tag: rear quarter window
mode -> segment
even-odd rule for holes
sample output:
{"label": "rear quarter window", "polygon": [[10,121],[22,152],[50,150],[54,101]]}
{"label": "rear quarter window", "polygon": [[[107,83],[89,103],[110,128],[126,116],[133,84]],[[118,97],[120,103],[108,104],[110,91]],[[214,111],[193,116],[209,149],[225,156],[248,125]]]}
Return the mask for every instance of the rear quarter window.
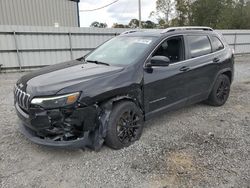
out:
{"label": "rear quarter window", "polygon": [[214,52],[224,49],[224,45],[223,44],[219,38],[215,36],[212,36],[210,37],[212,46]]}
{"label": "rear quarter window", "polygon": [[189,47],[190,58],[193,58],[201,56],[208,54],[212,52],[212,48],[208,37],[206,36],[199,36],[195,35],[193,36],[187,36],[188,43]]}

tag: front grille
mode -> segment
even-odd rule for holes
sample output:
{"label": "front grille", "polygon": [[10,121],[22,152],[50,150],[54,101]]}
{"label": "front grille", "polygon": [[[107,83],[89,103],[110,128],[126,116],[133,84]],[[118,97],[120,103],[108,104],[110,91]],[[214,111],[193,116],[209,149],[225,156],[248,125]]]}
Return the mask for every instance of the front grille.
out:
{"label": "front grille", "polygon": [[15,85],[14,90],[14,94],[15,100],[21,108],[25,109],[26,110],[27,110],[29,106],[30,96],[30,95],[20,89]]}

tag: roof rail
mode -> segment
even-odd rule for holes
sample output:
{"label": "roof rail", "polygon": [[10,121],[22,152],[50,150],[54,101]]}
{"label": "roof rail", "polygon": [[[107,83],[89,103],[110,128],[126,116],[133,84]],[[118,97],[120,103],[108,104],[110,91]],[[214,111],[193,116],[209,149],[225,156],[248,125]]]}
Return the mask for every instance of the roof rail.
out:
{"label": "roof rail", "polygon": [[213,29],[209,27],[195,26],[189,26],[187,27],[170,27],[166,29],[165,29],[160,33],[163,34],[168,32],[172,32],[178,30],[198,30],[209,31],[213,31]]}
{"label": "roof rail", "polygon": [[124,35],[137,32],[143,32],[140,30],[129,30],[124,32],[123,32],[119,35]]}

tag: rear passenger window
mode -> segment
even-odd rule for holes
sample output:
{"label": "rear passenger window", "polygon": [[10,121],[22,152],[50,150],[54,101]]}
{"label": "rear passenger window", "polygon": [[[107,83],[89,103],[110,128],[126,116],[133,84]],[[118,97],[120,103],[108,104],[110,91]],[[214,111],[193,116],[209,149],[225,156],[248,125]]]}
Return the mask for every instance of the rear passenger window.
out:
{"label": "rear passenger window", "polygon": [[212,36],[211,39],[211,41],[214,53],[216,51],[218,51],[224,48],[224,46],[220,40],[218,40],[220,39],[214,36]]}
{"label": "rear passenger window", "polygon": [[190,54],[191,58],[193,58],[208,54],[212,52],[212,50],[210,42],[207,36],[187,36],[188,44],[189,44]]}

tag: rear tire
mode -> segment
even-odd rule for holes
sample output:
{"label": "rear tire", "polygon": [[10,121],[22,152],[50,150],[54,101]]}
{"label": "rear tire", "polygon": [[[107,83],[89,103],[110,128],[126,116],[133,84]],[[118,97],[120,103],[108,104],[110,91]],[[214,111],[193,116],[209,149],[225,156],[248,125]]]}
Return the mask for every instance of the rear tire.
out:
{"label": "rear tire", "polygon": [[141,136],[143,129],[143,116],[141,110],[137,107],[135,103],[128,101],[124,101],[126,102],[120,102],[114,105],[114,107],[110,115],[110,118],[108,124],[107,130],[107,134],[105,140],[106,145],[114,149],[119,149],[130,146],[132,144],[137,140],[139,140]]}
{"label": "rear tire", "polygon": [[214,106],[221,106],[225,104],[229,96],[230,92],[230,87],[231,85],[229,77],[226,75],[223,74],[219,75],[215,83],[207,101],[208,104]]}

